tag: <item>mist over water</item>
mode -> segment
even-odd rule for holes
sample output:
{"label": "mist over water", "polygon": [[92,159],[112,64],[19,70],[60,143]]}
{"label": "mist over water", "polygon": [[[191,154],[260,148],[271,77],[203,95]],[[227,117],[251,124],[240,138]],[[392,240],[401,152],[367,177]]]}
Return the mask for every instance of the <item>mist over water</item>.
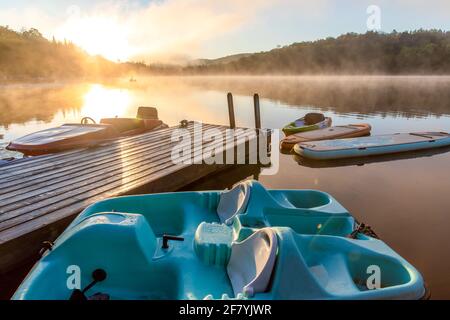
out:
{"label": "mist over water", "polygon": [[[84,116],[89,116],[98,121],[103,117],[134,117],[138,106],[157,106],[161,120],[174,126],[184,119],[202,121],[206,123],[228,124],[226,93],[233,92],[237,125],[254,127],[252,94],[260,93],[262,121],[263,127],[278,128],[310,111],[319,111],[332,118],[335,125],[366,122],[373,126],[372,134],[419,131],[450,131],[450,77],[392,76],[343,76],[260,77],[242,76],[224,77],[220,76],[160,77],[138,78],[133,84],[126,79],[112,80],[108,83],[67,83],[8,85],[0,86],[0,157],[19,156],[2,149],[9,141],[32,132],[70,122],[78,122]],[[448,191],[450,187],[450,153],[447,148],[437,152],[388,158],[372,163],[348,163],[322,168],[299,164],[292,155],[281,155],[279,173],[274,176],[261,176],[260,180],[269,188],[305,188],[318,189],[331,193],[359,220],[370,224],[383,240],[421,271],[435,298],[449,298],[450,277],[447,273],[450,268],[450,224]]]}
{"label": "mist over water", "polygon": [[281,76],[253,77],[244,77],[203,77],[195,78],[190,82],[198,87],[224,91],[228,90],[244,95],[257,91],[263,97],[296,107],[305,105],[312,106],[321,110],[327,110],[342,113],[358,114],[362,116],[381,115],[388,113],[394,115],[413,116],[442,115],[450,115],[450,77],[444,76],[312,76],[299,76],[285,77]]}
{"label": "mist over water", "polygon": [[76,82],[0,85],[0,135],[4,135],[0,142],[0,157],[12,155],[2,148],[10,141],[23,135],[64,123],[77,122],[84,116],[89,116],[98,121],[103,117],[134,117],[138,106],[157,106],[161,118],[167,123],[173,125],[184,119],[214,123],[227,124],[228,120],[225,94],[232,91],[235,96],[235,101],[238,124],[242,126],[254,126],[251,95],[256,92],[262,97],[263,125],[272,128],[278,128],[309,111],[317,111],[324,112],[334,117],[334,123],[360,122],[368,117],[373,121],[384,120],[374,127],[374,132],[387,133],[400,131],[404,128],[408,130],[448,130],[448,123],[445,119],[450,116],[450,77],[438,76],[365,76],[295,76],[290,77],[274,76],[237,76],[229,77],[219,76],[159,77],[143,77],[132,83],[127,79],[113,79],[107,83],[82,83]]}

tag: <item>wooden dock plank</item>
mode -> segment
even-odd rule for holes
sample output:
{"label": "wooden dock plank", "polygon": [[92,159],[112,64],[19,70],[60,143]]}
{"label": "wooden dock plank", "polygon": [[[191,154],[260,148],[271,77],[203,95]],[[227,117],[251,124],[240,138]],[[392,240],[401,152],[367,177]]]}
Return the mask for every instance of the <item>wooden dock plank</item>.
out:
{"label": "wooden dock plank", "polygon": [[[170,157],[174,146],[180,142],[171,142],[172,133],[178,127],[172,127],[132,137],[128,137],[93,148],[74,150],[58,154],[37,157],[0,166],[0,272],[5,272],[30,254],[36,251],[44,240],[53,240],[76,215],[89,205],[105,198],[133,193],[145,187],[145,192],[161,192],[177,190],[205,176],[231,166],[217,163],[216,165],[173,163]],[[203,141],[199,146],[195,145],[193,151],[199,151],[214,147],[219,152],[225,151],[228,146],[212,141]],[[208,129],[219,129],[223,134],[228,127],[208,124],[202,124],[202,132],[195,132],[197,136],[202,135]],[[194,136],[194,124],[191,121],[186,129]],[[243,142],[235,139],[235,143]],[[246,147],[247,155],[250,150]]]}
{"label": "wooden dock plank", "polygon": [[[65,172],[61,175],[56,176],[45,177],[45,179],[39,179],[40,183],[35,182],[27,188],[21,187],[18,191],[10,192],[1,196],[2,201],[0,205],[0,222],[1,220],[1,213],[13,209],[7,206],[12,203],[16,203],[20,200],[24,200],[30,198],[34,195],[42,195],[42,187],[46,187],[46,192],[88,180],[91,182],[97,179],[101,179],[108,175],[115,175],[123,170],[125,161],[128,170],[132,170],[137,166],[146,162],[159,163],[156,161],[170,159],[171,149],[175,143],[171,143],[160,149],[158,148],[143,149],[139,154],[134,154],[134,157],[117,157],[107,162],[102,162],[101,164],[81,163],[87,169],[83,169],[83,173],[81,176],[77,166],[71,173]],[[50,178],[53,184],[48,187],[47,182]],[[18,184],[19,187],[24,185]]]}
{"label": "wooden dock plank", "polygon": [[[153,143],[153,146],[157,145],[162,140],[169,140],[170,142],[171,131],[169,131],[164,134],[160,134],[158,130],[152,136],[144,134],[136,137],[136,141],[129,141],[123,142],[122,140],[112,143],[106,148],[94,153],[79,152],[75,153],[71,152],[69,153],[70,157],[67,156],[56,160],[52,159],[43,159],[46,161],[41,161],[40,165],[37,165],[40,159],[36,159],[36,164],[30,166],[33,161],[25,162],[23,167],[16,168],[10,170],[9,166],[0,167],[0,178],[3,182],[12,181],[16,181],[17,178],[24,178],[28,176],[33,176],[42,171],[47,171],[51,169],[55,169],[58,167],[64,167],[70,164],[78,164],[80,160],[96,159],[102,155],[106,155],[106,157],[114,157],[116,153],[121,153],[129,149],[135,148],[139,144],[143,145]],[[205,126],[206,128],[210,128],[210,126]]]}
{"label": "wooden dock plank", "polygon": [[[28,161],[16,163],[15,162],[3,167],[1,167],[0,178],[9,177],[9,174],[16,175],[27,171],[27,169],[36,170],[36,168],[45,168],[45,165],[50,166],[72,162],[74,162],[79,159],[87,157],[89,154],[79,152],[80,149],[70,151],[53,155],[48,155],[30,158],[27,159]],[[169,136],[171,132],[168,128],[163,130],[155,131],[151,137],[144,134],[140,136],[136,136],[134,141],[129,144],[136,144],[143,140],[145,141],[154,140],[164,135]],[[109,146],[126,145],[128,141],[123,140],[124,138],[108,144]],[[104,148],[103,152],[99,151],[96,155],[107,154],[109,150]],[[71,157],[67,156],[71,155]]]}
{"label": "wooden dock plank", "polygon": [[[120,153],[120,158],[114,153],[110,153],[105,155],[100,152],[98,153],[98,157],[89,158],[87,160],[80,159],[74,163],[70,163],[68,162],[52,169],[48,168],[41,173],[36,172],[20,179],[3,180],[2,187],[4,187],[0,191],[0,195],[3,195],[1,199],[6,199],[8,197],[7,193],[14,191],[14,195],[20,193],[23,188],[34,185],[38,181],[45,181],[50,178],[54,182],[56,178],[64,177],[74,172],[78,173],[81,165],[84,171],[88,171],[94,169],[99,166],[104,167],[106,164],[128,162],[134,155],[142,156],[142,153],[161,152],[165,148],[160,146],[161,139],[156,140],[158,141],[136,146],[134,148],[128,149],[123,148]],[[174,143],[170,143],[171,147]]]}
{"label": "wooden dock plank", "polygon": [[[145,176],[154,174],[166,168],[173,167],[178,170],[178,166],[173,166],[172,162],[170,158],[171,148],[162,156],[166,156],[162,160],[147,162],[142,160],[139,166],[133,169],[127,166],[126,171],[122,168],[115,172],[108,173],[109,177],[107,179],[105,174],[101,174],[95,176],[89,180],[81,180],[82,184],[77,184],[69,183],[63,188],[55,188],[52,186],[44,190],[33,197],[7,205],[0,204],[0,231],[10,227],[11,219],[19,217],[21,222],[25,217],[31,218],[40,214],[43,210],[47,210],[45,207],[57,202],[62,207],[66,198],[71,199],[81,194],[85,197],[90,197],[90,194],[86,195],[87,192],[101,192],[105,189],[111,189],[119,187],[122,185],[140,178],[145,172]],[[199,147],[203,148],[210,143],[206,143]],[[104,173],[112,168],[105,168]],[[49,192],[49,189],[58,191]],[[25,215],[31,211],[30,215]],[[193,151],[197,150],[194,147]]]}
{"label": "wooden dock plank", "polygon": [[[30,158],[20,159],[21,161],[14,162],[0,167],[0,177],[2,177],[4,173],[10,173],[14,174],[16,170],[14,170],[18,167],[22,169],[30,167],[36,167],[38,163],[49,162],[55,163],[55,160],[71,161],[76,158],[76,156],[81,151],[78,149],[60,153],[45,155],[37,157]],[[173,131],[177,127],[170,127],[151,132],[151,135],[145,134],[145,133],[140,135],[120,138],[109,143],[107,145],[112,146],[119,144],[125,144],[129,142],[132,143],[156,138],[161,137],[164,133],[166,137],[171,135]],[[218,127],[217,125],[207,124],[203,124],[203,128],[214,128]],[[193,126],[189,125],[186,129],[191,130]],[[67,156],[72,155],[72,158]],[[81,156],[87,156],[85,154]]]}

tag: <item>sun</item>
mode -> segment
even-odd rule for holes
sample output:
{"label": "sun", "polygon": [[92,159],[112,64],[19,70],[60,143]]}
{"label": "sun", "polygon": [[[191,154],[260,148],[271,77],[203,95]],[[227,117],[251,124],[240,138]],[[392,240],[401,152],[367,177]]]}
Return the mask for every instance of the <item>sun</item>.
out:
{"label": "sun", "polygon": [[128,40],[128,28],[113,17],[99,16],[90,16],[68,20],[58,31],[58,38],[69,40],[83,49],[88,53],[92,55],[100,55],[112,61],[125,61],[129,59],[133,53]]}

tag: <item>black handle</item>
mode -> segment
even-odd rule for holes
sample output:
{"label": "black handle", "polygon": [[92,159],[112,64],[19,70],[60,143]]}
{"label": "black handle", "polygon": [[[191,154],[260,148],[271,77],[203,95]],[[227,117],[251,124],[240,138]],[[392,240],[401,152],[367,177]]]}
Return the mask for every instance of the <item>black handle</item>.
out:
{"label": "black handle", "polygon": [[69,300],[88,300],[88,299],[85,294],[85,292],[92,288],[94,285],[105,280],[107,278],[107,274],[105,270],[101,269],[97,269],[93,271],[92,275],[93,281],[87,286],[82,290],[78,289],[73,290]]}
{"label": "black handle", "polygon": [[169,240],[178,241],[184,241],[184,238],[182,237],[177,236],[169,235],[164,234],[162,238],[163,240],[162,248],[164,249],[168,249],[169,248],[168,243]]}
{"label": "black handle", "polygon": [[105,280],[107,276],[107,273],[102,269],[96,269],[92,274],[93,281],[81,291],[84,293],[94,286],[96,284]]}

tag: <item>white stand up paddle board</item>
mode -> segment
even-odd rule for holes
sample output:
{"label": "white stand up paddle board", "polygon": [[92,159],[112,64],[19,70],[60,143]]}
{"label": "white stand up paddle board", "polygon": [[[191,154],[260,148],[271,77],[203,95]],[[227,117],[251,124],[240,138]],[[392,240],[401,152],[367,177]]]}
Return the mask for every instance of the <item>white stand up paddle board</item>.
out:
{"label": "white stand up paddle board", "polygon": [[415,133],[404,133],[390,134],[366,137],[332,140],[312,141],[295,144],[294,151],[298,154],[306,158],[321,160],[327,160],[345,158],[368,156],[410,151],[442,147],[450,145],[450,134],[443,132],[419,132]]}

